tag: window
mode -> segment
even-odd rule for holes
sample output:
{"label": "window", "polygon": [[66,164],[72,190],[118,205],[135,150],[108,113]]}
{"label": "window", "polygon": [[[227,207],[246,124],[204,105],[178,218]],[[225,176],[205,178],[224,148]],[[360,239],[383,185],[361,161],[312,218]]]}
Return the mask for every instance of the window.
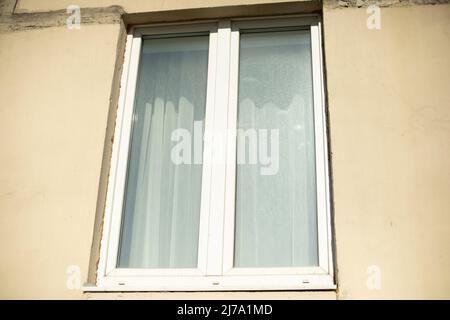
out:
{"label": "window", "polygon": [[224,20],[193,24],[152,26],[135,28],[128,36],[112,159],[97,281],[98,290],[142,291],[245,290],[277,290],[334,289],[332,264],[326,133],[319,20],[315,16],[301,17]]}

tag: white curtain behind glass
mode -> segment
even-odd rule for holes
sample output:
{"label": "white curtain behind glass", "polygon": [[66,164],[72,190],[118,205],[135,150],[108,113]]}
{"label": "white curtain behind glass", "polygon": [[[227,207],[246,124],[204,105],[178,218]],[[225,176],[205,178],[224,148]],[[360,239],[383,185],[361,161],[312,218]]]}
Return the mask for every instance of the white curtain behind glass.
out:
{"label": "white curtain behind glass", "polygon": [[180,268],[197,267],[197,261],[202,164],[175,164],[171,159],[171,149],[178,143],[171,140],[172,131],[178,128],[187,129],[193,137],[194,121],[204,121],[205,113],[208,48],[208,36],[202,36],[144,40],[140,63],[135,105],[124,207],[118,267],[127,268]]}
{"label": "white curtain behind glass", "polygon": [[[308,31],[287,31],[283,32],[248,33],[241,35],[240,46],[238,128],[245,129],[279,129],[279,169],[276,175],[260,175],[260,165],[250,164],[237,164],[235,258],[234,263],[236,267],[286,267],[318,265],[316,202],[315,159],[310,35]],[[241,148],[239,144],[242,140],[238,139],[238,153]]]}

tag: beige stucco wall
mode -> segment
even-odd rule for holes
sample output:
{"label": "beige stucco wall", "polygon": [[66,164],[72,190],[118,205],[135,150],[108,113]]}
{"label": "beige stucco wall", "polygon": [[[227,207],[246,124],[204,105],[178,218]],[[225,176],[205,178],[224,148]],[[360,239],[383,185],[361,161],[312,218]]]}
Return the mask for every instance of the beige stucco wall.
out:
{"label": "beige stucco wall", "polygon": [[114,67],[118,25],[97,25],[84,27],[75,33],[62,28],[0,34],[0,245],[0,279],[2,283],[0,290],[0,298],[69,297],[80,297],[80,292],[66,290],[66,268],[70,265],[79,265],[83,276],[86,276],[91,244],[110,92]]}
{"label": "beige stucco wall", "polygon": [[[433,6],[409,6],[398,8],[382,8],[382,30],[368,30],[366,26],[366,8],[324,9],[324,37],[327,68],[332,159],[339,298],[450,298],[450,196],[450,89],[450,5]],[[81,31],[60,27],[0,33],[0,253],[0,298],[267,298],[336,298],[336,292],[195,293],[109,294],[84,293],[66,288],[68,265],[80,266],[83,281],[87,279],[108,118],[120,29],[119,24],[82,25]],[[41,11],[64,8],[64,1],[35,1],[21,0],[18,10]],[[366,269],[372,265],[379,266],[381,271],[381,290],[368,290]],[[150,1],[135,1],[127,10],[160,10],[155,0],[152,7],[146,7]],[[122,1],[86,1],[77,1],[82,7],[118,4]],[[213,1],[221,5],[267,1],[224,1]],[[186,1],[186,7],[201,6],[210,1]],[[174,8],[176,1],[166,1],[166,9]]]}
{"label": "beige stucco wall", "polygon": [[[450,143],[450,5],[436,6],[417,6],[381,9],[381,30],[369,30],[366,26],[367,15],[365,8],[325,10],[324,17],[331,139],[338,271],[341,298],[450,298]],[[382,290],[367,290],[367,268],[370,264],[379,266],[382,274]]]}

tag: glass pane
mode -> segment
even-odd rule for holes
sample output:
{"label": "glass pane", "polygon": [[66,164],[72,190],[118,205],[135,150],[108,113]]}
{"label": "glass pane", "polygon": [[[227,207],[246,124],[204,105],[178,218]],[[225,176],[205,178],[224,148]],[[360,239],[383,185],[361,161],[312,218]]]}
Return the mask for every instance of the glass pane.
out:
{"label": "glass pane", "polygon": [[308,31],[282,31],[278,32],[250,33],[241,35],[240,44],[238,119],[236,208],[235,252],[234,263],[236,267],[293,267],[318,265],[314,131],[312,85],[311,50],[310,35]]}
{"label": "glass pane", "polygon": [[[192,268],[197,266],[202,165],[200,160],[205,113],[208,56],[208,36],[185,37],[144,40],[139,69],[127,179],[118,266],[124,268]],[[181,161],[173,154],[183,156]],[[201,138],[194,141],[194,135]],[[200,145],[200,157],[198,150]]]}

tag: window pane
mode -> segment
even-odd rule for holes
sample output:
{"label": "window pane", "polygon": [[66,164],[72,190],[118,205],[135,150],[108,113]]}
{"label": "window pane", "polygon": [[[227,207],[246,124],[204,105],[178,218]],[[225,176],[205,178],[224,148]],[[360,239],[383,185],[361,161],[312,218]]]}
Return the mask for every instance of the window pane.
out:
{"label": "window pane", "polygon": [[[202,166],[200,162],[194,163],[194,146],[198,149],[198,144],[192,143],[195,129],[196,134],[202,136],[205,112],[208,52],[208,36],[185,37],[144,40],[140,63],[135,105],[127,181],[118,266],[126,268],[188,268],[197,266],[201,181]],[[187,163],[176,164],[170,156],[180,140],[172,140],[172,135],[175,129],[186,129],[178,133],[188,133],[189,137],[185,141],[192,156]]]}
{"label": "window pane", "polygon": [[[238,132],[237,151],[238,155],[236,197],[235,256],[234,263],[236,267],[280,267],[313,266],[318,264],[316,202],[315,159],[310,35],[308,31],[281,31],[279,32],[249,33],[241,34],[240,47],[238,123]],[[251,141],[256,135],[258,144],[257,164],[252,164]],[[271,156],[269,165],[262,156],[266,154]],[[264,145],[269,147],[265,153]]]}

